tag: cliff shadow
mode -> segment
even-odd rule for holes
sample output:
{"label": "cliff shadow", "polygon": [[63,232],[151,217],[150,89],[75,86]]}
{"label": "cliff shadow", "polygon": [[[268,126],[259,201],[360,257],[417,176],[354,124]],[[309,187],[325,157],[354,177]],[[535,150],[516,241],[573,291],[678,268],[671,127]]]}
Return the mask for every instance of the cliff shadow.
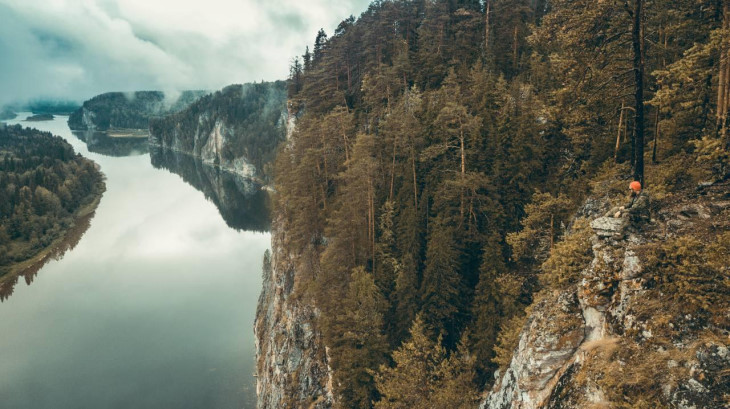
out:
{"label": "cliff shadow", "polygon": [[187,183],[203,193],[207,199],[215,204],[227,225],[233,229],[260,232],[266,232],[270,230],[270,200],[268,192],[255,182],[209,164],[204,164],[201,160],[190,155],[155,146],[150,146],[150,156],[153,167],[166,170],[179,176]]}

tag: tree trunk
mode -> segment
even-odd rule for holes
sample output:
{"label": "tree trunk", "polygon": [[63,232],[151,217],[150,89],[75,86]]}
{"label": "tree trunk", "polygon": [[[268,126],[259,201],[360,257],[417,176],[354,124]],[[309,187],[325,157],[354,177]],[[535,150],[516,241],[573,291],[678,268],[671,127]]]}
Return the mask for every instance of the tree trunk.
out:
{"label": "tree trunk", "polygon": [[414,201],[414,211],[417,212],[418,206],[418,200],[417,179],[415,161],[415,151],[413,146],[414,142],[411,142],[411,157],[412,173],[413,179]]}
{"label": "tree trunk", "polygon": [[342,121],[342,118],[339,118],[339,122],[342,134],[344,147],[345,151],[345,156],[346,162],[349,161],[349,140],[347,136],[344,124]]}
{"label": "tree trunk", "polygon": [[552,251],[554,243],[554,214],[551,213],[550,218],[550,241],[549,254],[552,254]]}
{"label": "tree trunk", "polygon": [[[370,247],[370,244],[374,242],[374,228],[373,228],[375,221],[374,222],[373,200],[372,181],[369,177],[368,181],[367,196],[368,218],[367,234],[368,242],[368,247]],[[375,273],[375,257],[374,244],[371,248],[372,272]]]}
{"label": "tree trunk", "polygon": [[723,95],[724,99],[722,105],[722,114],[720,118],[720,137],[724,139],[727,137],[728,114],[728,107],[730,107],[730,49],[727,44],[727,38],[725,38],[730,27],[730,12],[727,5],[725,8],[723,23],[724,30],[722,43],[723,45],[721,50],[722,52],[720,59],[725,61],[725,67],[723,76],[725,80],[723,86]]}
{"label": "tree trunk", "polygon": [[461,219],[463,222],[464,212],[464,199],[465,177],[465,171],[466,167],[465,162],[465,137],[463,129],[460,134],[460,142],[461,164],[461,184],[462,182],[461,190],[461,194],[460,213]]}
{"label": "tree trunk", "polygon": [[375,236],[375,222],[376,224],[375,217],[376,217],[375,212],[374,201],[375,191],[372,180],[371,178],[369,182],[370,198],[370,209],[372,217],[371,230],[372,257],[372,271],[375,276],[376,251]]}
{"label": "tree trunk", "polygon": [[490,26],[491,1],[492,0],[486,0],[485,19],[485,57],[489,58],[489,51],[490,31],[491,27]]}
{"label": "tree trunk", "polygon": [[[727,46],[723,34],[723,38],[720,45],[720,55],[719,74],[717,100],[716,125],[719,135],[724,137],[725,131],[725,126],[727,114],[728,82],[728,66],[729,66]],[[728,6],[724,4],[723,11],[723,22],[722,26],[724,31],[728,29]]]}
{"label": "tree trunk", "polygon": [[643,26],[643,6],[644,0],[635,0],[634,19],[632,31],[633,59],[633,66],[635,77],[635,111],[634,154],[634,165],[633,178],[645,186],[644,179],[644,130],[645,126],[644,121],[644,88],[643,79],[644,75],[643,38],[644,33]]}
{"label": "tree trunk", "polygon": [[614,157],[614,162],[617,163],[618,161],[617,157],[620,146],[622,125],[624,112],[624,106],[623,101],[621,107],[620,111],[620,115],[618,125],[617,137],[616,139]]}
{"label": "tree trunk", "polygon": [[389,195],[389,201],[393,201],[394,187],[395,172],[396,154],[396,140],[394,136],[393,143],[393,151],[392,155],[391,172],[390,184]]}
{"label": "tree trunk", "polygon": [[514,28],[513,47],[513,68],[515,76],[517,74],[518,60],[518,29],[519,27],[516,23]]}
{"label": "tree trunk", "polygon": [[654,134],[654,138],[652,150],[652,163],[656,164],[657,162],[656,153],[657,155],[657,144],[660,131],[660,125],[659,127],[660,117],[661,105],[659,105],[656,110],[655,125]]}

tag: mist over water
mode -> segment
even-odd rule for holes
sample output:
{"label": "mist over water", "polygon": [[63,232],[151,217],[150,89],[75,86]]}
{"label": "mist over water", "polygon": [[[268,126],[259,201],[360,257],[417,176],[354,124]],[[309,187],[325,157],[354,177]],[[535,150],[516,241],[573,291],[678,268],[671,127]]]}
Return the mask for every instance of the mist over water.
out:
{"label": "mist over water", "polygon": [[254,408],[255,398],[253,321],[261,282],[261,259],[269,244],[269,234],[230,228],[213,202],[170,170],[153,168],[148,154],[134,151],[136,156],[109,156],[89,151],[86,143],[70,133],[64,116],[51,121],[34,123],[10,121],[46,130],[63,137],[73,145],[76,151],[100,164],[108,186],[89,228],[75,247],[58,260],[47,262],[29,286],[21,279],[10,297],[0,304],[0,408]]}

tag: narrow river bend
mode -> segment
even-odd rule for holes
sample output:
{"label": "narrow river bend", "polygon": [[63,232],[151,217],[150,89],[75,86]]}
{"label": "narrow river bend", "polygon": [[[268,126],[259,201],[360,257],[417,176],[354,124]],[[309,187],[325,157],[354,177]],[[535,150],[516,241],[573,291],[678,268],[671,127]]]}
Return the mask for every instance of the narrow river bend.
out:
{"label": "narrow river bend", "polygon": [[[270,242],[260,194],[247,195],[245,184],[219,179],[220,173],[186,157],[153,166],[147,149],[134,149],[134,140],[115,149],[115,140],[95,146],[70,133],[64,116],[49,122],[9,121],[51,132],[66,139],[78,152],[98,163],[106,177],[107,189],[89,227],[74,248],[43,266],[29,285],[22,278],[0,306],[0,407],[13,409],[120,408],[255,408],[254,349],[253,324],[261,281],[261,259]],[[237,186],[245,192],[233,194]]]}

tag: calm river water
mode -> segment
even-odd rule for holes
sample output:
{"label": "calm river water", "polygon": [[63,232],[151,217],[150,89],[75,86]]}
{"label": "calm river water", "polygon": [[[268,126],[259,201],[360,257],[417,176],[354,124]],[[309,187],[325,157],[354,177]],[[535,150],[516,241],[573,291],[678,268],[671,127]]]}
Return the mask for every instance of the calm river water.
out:
{"label": "calm river water", "polygon": [[63,137],[83,155],[97,162],[106,176],[107,189],[93,219],[78,243],[59,260],[51,260],[34,276],[20,280],[0,306],[0,408],[26,409],[61,408],[249,408],[255,407],[254,350],[253,322],[261,283],[261,261],[270,241],[262,196],[245,183],[181,155],[153,153],[152,160],[143,141],[117,141],[106,139],[98,144],[85,135],[73,136],[62,116],[51,122],[19,122]]}

